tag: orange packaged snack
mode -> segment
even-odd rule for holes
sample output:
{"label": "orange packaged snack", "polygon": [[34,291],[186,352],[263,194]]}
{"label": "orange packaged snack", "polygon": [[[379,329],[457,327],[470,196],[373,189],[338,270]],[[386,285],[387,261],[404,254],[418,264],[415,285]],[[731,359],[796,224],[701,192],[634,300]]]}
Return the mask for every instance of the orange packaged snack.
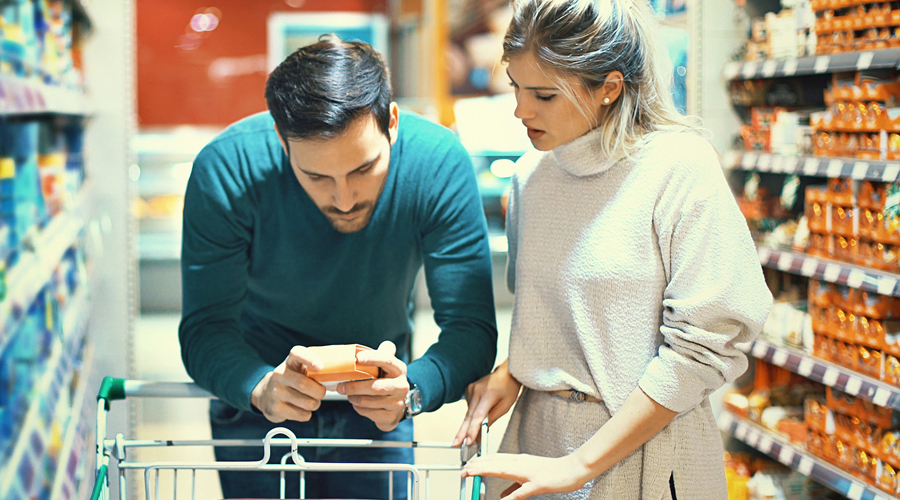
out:
{"label": "orange packaged snack", "polygon": [[[855,201],[853,198],[853,184],[850,178],[840,177],[835,179],[828,179],[828,201],[836,205],[847,207],[853,206]],[[849,145],[851,140],[848,134],[847,138],[841,140]]]}
{"label": "orange packaged snack", "polygon": [[308,370],[307,376],[333,391],[339,383],[377,378],[379,374],[379,367],[360,365],[357,361],[357,353],[373,349],[357,344],[348,344],[346,345],[338,345],[311,347],[308,348],[324,360],[324,367],[320,370]]}
{"label": "orange packaged snack", "polygon": [[860,184],[858,200],[858,206],[863,209],[882,210],[884,207],[885,191],[885,184],[880,182],[864,181]]}
{"label": "orange packaged snack", "polygon": [[855,294],[855,303],[853,309],[857,314],[875,319],[883,319],[896,317],[896,313],[898,310],[898,301],[895,297],[880,294],[866,290],[858,289]]}
{"label": "orange packaged snack", "polygon": [[807,218],[807,223],[811,232],[823,234],[828,233],[828,222],[826,218],[826,214],[827,212],[825,204],[820,202],[812,202],[807,199],[805,206],[805,214]]}
{"label": "orange packaged snack", "polygon": [[884,373],[883,380],[888,383],[895,385],[900,386],[900,359],[899,359],[893,355],[886,354],[884,361]]}
{"label": "orange packaged snack", "polygon": [[834,245],[832,254],[832,258],[846,262],[851,262],[859,256],[858,240],[854,238],[849,238],[842,236],[834,236]]}
{"label": "orange packaged snack", "polygon": [[826,429],[826,423],[828,411],[825,400],[820,397],[811,397],[804,400],[804,423],[811,432],[825,433]]}
{"label": "orange packaged snack", "polygon": [[857,370],[864,374],[877,379],[881,379],[883,368],[883,355],[881,351],[863,346],[857,346],[857,354],[856,358],[857,366]]}
{"label": "orange packaged snack", "polygon": [[831,232],[832,234],[844,236],[849,238],[854,236],[854,215],[855,211],[853,207],[833,206],[831,210]]}
{"label": "orange packaged snack", "polygon": [[[836,309],[834,315],[835,321],[831,321],[830,328],[831,336],[843,342],[854,342],[856,336],[855,329],[856,331],[855,323],[856,318],[854,314],[846,312],[842,309]],[[856,356],[846,356],[848,362]]]}
{"label": "orange packaged snack", "polygon": [[830,387],[826,387],[826,400],[828,408],[836,412],[848,415],[857,416],[858,398],[842,391],[833,388],[829,386]]}
{"label": "orange packaged snack", "polygon": [[809,284],[808,293],[809,304],[812,306],[822,307],[823,308],[831,306],[834,302],[834,286],[827,282],[819,280],[810,280]]}
{"label": "orange packaged snack", "polygon": [[857,415],[861,421],[869,423],[885,429],[895,429],[900,427],[900,413],[890,408],[879,406],[872,402],[864,399],[859,399],[857,410]]}

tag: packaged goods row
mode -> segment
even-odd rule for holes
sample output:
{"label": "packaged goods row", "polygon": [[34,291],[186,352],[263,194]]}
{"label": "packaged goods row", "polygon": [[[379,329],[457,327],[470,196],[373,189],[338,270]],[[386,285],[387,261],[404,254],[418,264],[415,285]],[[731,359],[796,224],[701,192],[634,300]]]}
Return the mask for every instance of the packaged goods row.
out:
{"label": "packaged goods row", "polygon": [[0,74],[8,74],[41,81],[48,84],[77,88],[83,88],[82,41],[91,27],[74,1],[46,0],[16,0],[11,2],[4,2],[0,8]]}
{"label": "packaged goods row", "polygon": [[754,377],[751,385],[727,394],[724,399],[725,408],[741,418],[750,420],[824,460],[835,465],[852,476],[893,495],[900,493],[896,465],[900,455],[900,412],[877,405],[867,400],[818,384],[758,359],[754,365]]}
{"label": "packaged goods row", "polygon": [[58,116],[38,119],[0,119],[0,255],[11,255],[14,264],[16,250],[28,234],[65,208],[71,207],[84,181],[83,143],[84,131],[82,118]]}

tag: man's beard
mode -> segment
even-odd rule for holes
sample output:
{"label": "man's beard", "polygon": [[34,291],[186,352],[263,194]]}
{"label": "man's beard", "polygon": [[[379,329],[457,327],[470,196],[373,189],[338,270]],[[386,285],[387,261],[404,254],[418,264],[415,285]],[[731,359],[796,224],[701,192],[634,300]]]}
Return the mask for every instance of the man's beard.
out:
{"label": "man's beard", "polygon": [[[342,233],[350,233],[357,232],[365,228],[368,224],[374,210],[374,202],[365,202],[354,206],[350,211],[346,212],[341,211],[332,206],[321,210],[334,229]],[[341,219],[339,215],[349,215],[356,214],[356,217],[350,220]]]}

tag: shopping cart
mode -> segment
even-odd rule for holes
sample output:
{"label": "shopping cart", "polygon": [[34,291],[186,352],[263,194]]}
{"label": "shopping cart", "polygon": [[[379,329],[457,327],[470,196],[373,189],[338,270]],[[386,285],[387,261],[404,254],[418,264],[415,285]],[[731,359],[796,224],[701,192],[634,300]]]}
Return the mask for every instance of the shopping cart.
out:
{"label": "shopping cart", "polygon": [[[173,475],[171,497],[165,492],[164,498],[178,499],[178,474],[180,470],[191,475],[189,498],[196,498],[196,472],[201,470],[258,471],[279,471],[281,480],[280,499],[286,498],[286,474],[299,474],[299,498],[305,498],[306,472],[358,472],[381,471],[387,473],[389,478],[389,500],[394,498],[394,472],[405,472],[407,479],[405,487],[410,500],[418,500],[420,496],[420,482],[424,473],[425,498],[430,499],[431,472],[452,471],[459,473],[467,460],[487,450],[487,419],[482,424],[482,438],[477,450],[471,450],[464,445],[457,449],[444,442],[377,441],[358,439],[298,439],[288,428],[274,427],[263,440],[128,440],[120,433],[113,439],[106,438],[107,417],[112,401],[129,397],[156,398],[214,398],[211,394],[192,383],[156,382],[129,380],[105,377],[98,395],[97,418],[97,447],[96,474],[91,500],[105,500],[109,498],[110,480],[109,476],[110,458],[115,459],[118,470],[119,499],[127,500],[128,480],[125,474],[131,471],[143,471],[144,500],[160,499],[161,471]],[[418,465],[381,463],[307,463],[297,451],[299,447],[321,447],[319,446],[365,448],[425,448],[451,450],[460,454],[455,463]],[[130,449],[151,447],[222,446],[257,446],[262,445],[262,458],[256,462],[143,462],[131,460],[127,454]],[[461,477],[459,485],[459,499],[465,500],[470,493],[472,500],[482,500],[484,492],[480,477],[467,480]],[[290,446],[291,451],[283,456],[280,464],[269,464],[272,446]],[[346,400],[346,396],[329,394],[325,399]],[[445,493],[439,499],[449,498]]]}

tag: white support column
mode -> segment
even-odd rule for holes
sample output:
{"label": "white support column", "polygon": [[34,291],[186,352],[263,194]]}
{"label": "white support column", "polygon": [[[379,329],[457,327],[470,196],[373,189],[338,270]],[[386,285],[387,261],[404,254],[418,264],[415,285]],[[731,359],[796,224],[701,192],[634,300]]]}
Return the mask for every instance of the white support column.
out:
{"label": "white support column", "polygon": [[[95,200],[94,224],[100,226],[102,236],[102,255],[94,255],[97,288],[93,290],[90,340],[96,348],[94,373],[126,378],[132,375],[132,344],[137,308],[135,224],[131,213],[132,187],[128,172],[134,161],[130,143],[136,129],[135,54],[135,0],[81,0],[93,24],[93,31],[87,41],[84,56],[89,105],[92,112],[86,131],[86,172],[92,183]],[[121,432],[130,437],[132,431],[131,414],[122,402],[118,402],[111,413],[108,423],[109,437]],[[110,478],[116,478],[118,473],[111,465]],[[118,492],[112,487],[111,498],[118,498]],[[96,386],[89,391],[96,392]]]}

